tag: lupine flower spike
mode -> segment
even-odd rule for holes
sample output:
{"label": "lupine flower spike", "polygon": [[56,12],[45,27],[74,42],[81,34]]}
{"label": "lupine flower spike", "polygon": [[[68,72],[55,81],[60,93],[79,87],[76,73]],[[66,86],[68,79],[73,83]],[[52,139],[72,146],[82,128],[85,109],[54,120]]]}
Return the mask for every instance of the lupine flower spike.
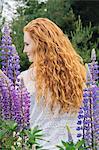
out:
{"label": "lupine flower spike", "polygon": [[98,150],[99,142],[99,88],[96,83],[97,83],[98,75],[99,71],[99,67],[96,61],[96,58],[95,51],[93,48],[91,58],[92,62],[89,64],[87,65],[86,63],[87,73],[87,80],[86,87],[83,92],[83,105],[80,109],[78,116],[78,123],[77,121],[78,128],[77,126],[78,133],[77,137],[79,138],[83,138],[84,139],[87,146],[90,146],[90,149],[93,150]]}
{"label": "lupine flower spike", "polygon": [[15,47],[12,43],[12,39],[10,35],[10,30],[8,26],[6,26],[8,25],[4,26],[4,29],[2,35],[3,33],[1,45],[0,47],[1,49],[1,58],[2,70],[5,74],[10,79],[15,83],[15,81],[20,72],[19,71],[20,67],[19,62],[19,57]]}

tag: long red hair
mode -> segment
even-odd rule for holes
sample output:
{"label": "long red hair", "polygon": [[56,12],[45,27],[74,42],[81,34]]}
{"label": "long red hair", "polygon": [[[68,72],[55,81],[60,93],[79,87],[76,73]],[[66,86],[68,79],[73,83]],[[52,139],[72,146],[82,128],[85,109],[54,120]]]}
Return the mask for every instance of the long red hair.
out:
{"label": "long red hair", "polygon": [[34,64],[36,67],[36,78],[37,98],[38,102],[42,96],[44,96],[45,104],[49,101],[51,110],[59,105],[60,107],[60,111],[65,112],[77,112],[82,103],[83,93],[84,82],[86,81],[86,70],[81,57],[77,54],[68,38],[57,25],[50,20],[46,18],[38,18],[34,20],[33,20],[24,27],[24,31],[25,31],[29,32],[31,37],[35,43],[36,45],[35,52],[37,55],[36,63],[35,61]]}

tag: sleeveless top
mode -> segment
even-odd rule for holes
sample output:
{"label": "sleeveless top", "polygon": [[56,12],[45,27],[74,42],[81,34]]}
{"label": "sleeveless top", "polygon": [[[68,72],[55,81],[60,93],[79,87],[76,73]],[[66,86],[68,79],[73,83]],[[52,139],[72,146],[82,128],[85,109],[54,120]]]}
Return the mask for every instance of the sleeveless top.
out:
{"label": "sleeveless top", "polygon": [[35,80],[31,79],[29,81],[29,74],[30,74],[32,70],[31,68],[27,70],[20,73],[19,77],[24,79],[24,83],[27,89],[30,94],[30,99],[31,103],[30,110],[30,127],[32,128],[36,126],[43,130],[42,132],[44,136],[43,137],[44,140],[39,140],[39,142],[43,147],[44,150],[57,150],[59,149],[55,146],[61,144],[61,140],[66,141],[64,142],[68,141],[68,134],[66,128],[66,123],[69,127],[73,138],[74,143],[76,143],[78,139],[77,138],[77,129],[76,131],[77,125],[77,115],[79,114],[71,114],[67,113],[61,114],[58,113],[58,109],[56,109],[54,115],[51,111],[48,105],[45,107],[44,108],[43,101],[43,97],[38,105],[36,99],[36,95]]}

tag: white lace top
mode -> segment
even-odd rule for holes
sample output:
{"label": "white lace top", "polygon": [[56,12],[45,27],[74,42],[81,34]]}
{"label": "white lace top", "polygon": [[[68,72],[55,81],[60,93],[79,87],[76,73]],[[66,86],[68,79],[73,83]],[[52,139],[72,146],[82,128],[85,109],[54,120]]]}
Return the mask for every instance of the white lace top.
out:
{"label": "white lace top", "polygon": [[40,140],[39,143],[41,143],[43,147],[44,150],[58,150],[58,148],[54,145],[60,145],[61,141],[61,140],[68,141],[68,136],[66,128],[66,123],[70,128],[70,130],[72,134],[74,142],[78,141],[77,140],[77,133],[76,129],[77,125],[77,114],[75,114],[71,115],[66,113],[62,114],[63,115],[57,113],[57,109],[54,114],[51,112],[48,106],[47,105],[45,109],[43,105],[42,106],[43,102],[43,97],[42,99],[40,103],[41,104],[37,104],[35,95],[36,95],[35,85],[35,81],[31,79],[29,79],[29,74],[30,74],[32,70],[31,69],[27,69],[29,70],[23,71],[20,75],[20,77],[23,78],[25,85],[26,86],[28,91],[30,92],[31,98],[30,116],[30,123],[31,127],[34,127],[38,125],[40,129],[43,129],[43,135],[44,133],[43,139],[48,140],[46,141]]}

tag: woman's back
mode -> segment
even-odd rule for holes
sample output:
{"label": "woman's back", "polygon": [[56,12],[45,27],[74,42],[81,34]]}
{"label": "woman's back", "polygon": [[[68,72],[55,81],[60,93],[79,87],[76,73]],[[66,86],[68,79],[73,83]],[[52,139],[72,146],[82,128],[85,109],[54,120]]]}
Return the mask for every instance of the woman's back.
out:
{"label": "woman's back", "polygon": [[[22,72],[20,75],[21,78],[23,78],[25,85],[30,93],[31,106],[30,107],[30,126],[32,127],[39,126],[39,128],[43,130],[44,135],[43,139],[45,139],[44,141],[42,140],[39,141],[43,146],[44,149],[54,150],[58,150],[57,149],[55,145],[59,145],[61,142],[61,140],[68,141],[68,134],[66,128],[66,123],[70,128],[70,130],[72,134],[74,142],[78,141],[77,140],[77,133],[76,129],[77,119],[77,114],[72,114],[62,113],[64,114],[59,113],[59,107],[57,107],[53,113],[50,109],[49,105],[48,103],[45,107],[44,102],[44,98],[42,97],[39,103],[37,103],[36,96],[35,79],[34,80],[35,74],[32,68],[31,68],[27,70]],[[32,80],[30,76],[32,72]]]}

